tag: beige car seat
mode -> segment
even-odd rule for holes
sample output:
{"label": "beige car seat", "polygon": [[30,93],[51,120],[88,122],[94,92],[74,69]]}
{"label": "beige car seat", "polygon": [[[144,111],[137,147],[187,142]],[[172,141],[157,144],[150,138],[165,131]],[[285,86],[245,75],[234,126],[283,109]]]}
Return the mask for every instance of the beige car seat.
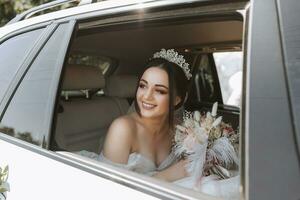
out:
{"label": "beige car seat", "polygon": [[61,100],[60,104],[62,112],[58,113],[57,120],[55,138],[56,144],[59,148],[68,151],[76,151],[85,150],[97,153],[101,151],[105,136],[110,125],[113,120],[122,115],[126,114],[129,107],[129,104],[126,98],[134,94],[136,83],[132,85],[134,81],[130,80],[129,76],[124,78],[120,77],[112,77],[107,79],[107,85],[100,69],[96,67],[75,65],[71,65],[66,68],[65,78],[63,84],[63,91],[79,91],[86,90],[91,91],[104,89],[104,95],[100,96],[94,95],[88,98],[84,95],[75,97],[69,96],[67,100]]}

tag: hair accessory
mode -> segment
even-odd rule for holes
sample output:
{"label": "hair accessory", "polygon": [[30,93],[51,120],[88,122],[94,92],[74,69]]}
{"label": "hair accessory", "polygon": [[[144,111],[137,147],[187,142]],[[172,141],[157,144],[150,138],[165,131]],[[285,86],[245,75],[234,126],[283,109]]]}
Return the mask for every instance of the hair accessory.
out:
{"label": "hair accessory", "polygon": [[192,74],[190,72],[189,65],[185,60],[183,56],[178,54],[174,49],[170,49],[166,50],[167,49],[161,49],[161,51],[159,52],[154,53],[153,58],[163,58],[171,62],[176,64],[182,68],[188,80],[192,77]]}

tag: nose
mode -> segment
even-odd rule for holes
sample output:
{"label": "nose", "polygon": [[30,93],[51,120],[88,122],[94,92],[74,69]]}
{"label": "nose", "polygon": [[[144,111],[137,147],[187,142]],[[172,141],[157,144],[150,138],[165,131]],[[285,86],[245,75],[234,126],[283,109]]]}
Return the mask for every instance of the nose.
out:
{"label": "nose", "polygon": [[144,99],[147,100],[152,100],[153,96],[153,92],[151,88],[147,88],[147,89],[144,94]]}

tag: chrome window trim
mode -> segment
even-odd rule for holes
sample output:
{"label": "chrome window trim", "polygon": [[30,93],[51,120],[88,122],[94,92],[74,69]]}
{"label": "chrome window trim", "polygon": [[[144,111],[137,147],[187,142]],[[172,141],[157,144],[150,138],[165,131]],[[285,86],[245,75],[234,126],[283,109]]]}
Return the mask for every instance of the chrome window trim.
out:
{"label": "chrome window trim", "polygon": [[[126,14],[126,16],[114,17],[107,19],[101,19],[96,21],[90,22],[84,22],[79,25],[79,29],[82,29],[95,27],[94,24],[96,24],[96,27],[101,27],[101,24],[107,25],[108,24],[116,21],[120,22],[125,21],[134,22],[159,20],[164,19],[170,19],[188,17],[211,16],[215,16],[227,14],[228,16],[232,16],[234,14],[241,16],[237,9],[240,9],[245,3],[233,3],[231,4],[222,4],[211,6],[213,5],[191,7],[187,8],[177,8],[175,12],[171,10],[156,12],[142,12],[137,6],[125,7],[127,8],[114,9],[101,12],[96,12],[89,14],[83,14],[76,16],[76,20],[83,21],[97,16],[98,17],[105,16],[108,14],[110,15],[122,13],[126,13],[136,11],[140,11],[139,13],[131,14],[130,15]],[[156,6],[150,5],[146,8],[157,8]]]}
{"label": "chrome window trim", "polygon": [[245,181],[247,181],[246,177],[249,176],[248,165],[249,160],[248,147],[248,142],[247,144],[249,131],[245,129],[247,128],[245,127],[250,127],[244,123],[246,123],[246,113],[247,107],[246,109],[247,101],[247,82],[248,78],[247,71],[248,66],[247,62],[248,46],[248,37],[249,29],[248,31],[249,23],[249,18],[251,10],[250,11],[251,6],[249,2],[246,7],[245,9],[243,34],[243,63],[242,92],[240,116],[240,142],[239,146],[240,150],[240,167],[239,171],[240,175],[240,186],[241,200],[246,200],[248,195],[248,190],[249,184]]}
{"label": "chrome window trim", "polygon": [[42,4],[42,5],[37,6],[25,11],[18,15],[6,24],[9,24],[13,23],[29,18],[37,13],[44,11],[48,9],[54,8],[62,5],[71,3],[76,2],[78,3],[78,5],[75,6],[79,6],[80,2],[80,0],[79,1],[79,4],[78,2],[78,0],[57,0],[50,2]]}

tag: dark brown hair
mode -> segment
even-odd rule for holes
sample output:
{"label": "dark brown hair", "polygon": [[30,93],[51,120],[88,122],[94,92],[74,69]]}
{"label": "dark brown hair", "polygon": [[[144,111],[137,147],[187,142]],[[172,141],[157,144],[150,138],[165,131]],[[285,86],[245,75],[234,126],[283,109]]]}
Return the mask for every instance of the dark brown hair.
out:
{"label": "dark brown hair", "polygon": [[[169,120],[168,120],[170,128],[175,128],[173,127],[174,119],[174,111],[182,106],[186,98],[187,93],[188,81],[188,80],[182,68],[176,64],[168,61],[162,58],[156,58],[151,60],[146,64],[144,72],[149,68],[152,67],[157,67],[166,71],[168,75],[169,87]],[[137,102],[136,95],[135,97],[135,104],[134,102],[136,112],[141,116],[140,109]],[[174,107],[174,103],[176,96],[180,97],[181,100],[182,101],[175,106]],[[137,92],[139,83],[142,76],[142,74],[139,78],[139,81],[137,85],[136,91],[135,95]]]}

